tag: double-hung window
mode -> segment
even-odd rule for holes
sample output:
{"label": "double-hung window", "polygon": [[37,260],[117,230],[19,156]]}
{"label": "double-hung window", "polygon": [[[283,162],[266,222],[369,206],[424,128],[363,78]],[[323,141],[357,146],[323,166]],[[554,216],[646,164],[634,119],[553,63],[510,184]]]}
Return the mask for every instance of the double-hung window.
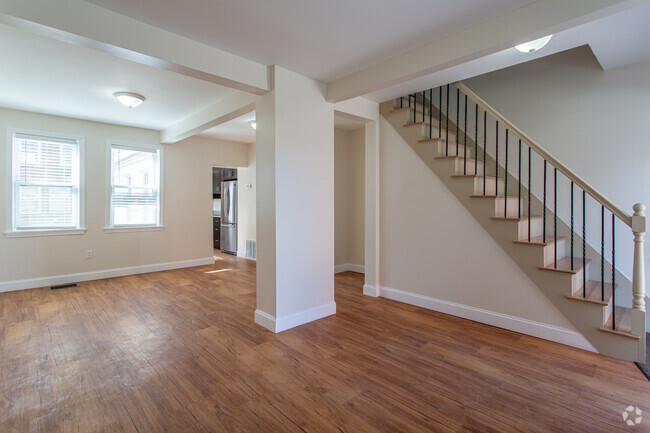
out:
{"label": "double-hung window", "polygon": [[110,141],[108,145],[109,173],[108,224],[107,231],[154,230],[162,228],[161,178],[162,156],[162,146],[125,143]]}
{"label": "double-hung window", "polygon": [[83,202],[83,161],[84,141],[83,137],[14,129],[8,129],[7,152],[8,171],[7,196],[7,237],[22,236],[73,234],[81,234],[85,232]]}

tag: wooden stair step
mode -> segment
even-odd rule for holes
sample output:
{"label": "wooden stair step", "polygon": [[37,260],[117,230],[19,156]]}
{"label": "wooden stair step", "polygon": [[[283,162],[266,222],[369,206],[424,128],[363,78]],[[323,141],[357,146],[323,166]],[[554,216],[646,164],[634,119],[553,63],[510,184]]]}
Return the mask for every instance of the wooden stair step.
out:
{"label": "wooden stair step", "polygon": [[617,306],[615,307],[616,315],[616,325],[615,329],[612,329],[612,316],[611,313],[607,321],[600,331],[615,334],[639,340],[640,336],[633,335],[631,332],[632,318],[632,309],[630,308]]}
{"label": "wooden stair step", "polygon": [[604,306],[608,305],[612,297],[612,283],[604,283],[604,300],[603,302],[602,286],[600,281],[588,280],[585,292],[586,296],[583,297],[583,290],[581,288],[572,295],[567,296],[568,299],[596,304]]}
{"label": "wooden stair step", "polygon": [[[420,122],[411,123],[407,123],[403,125],[403,127],[422,126],[422,125],[427,126],[429,126],[429,122],[424,122],[420,121]],[[450,134],[448,135],[456,135],[456,133],[451,131],[447,132]],[[433,125],[434,128],[437,129],[437,125]],[[443,131],[447,131],[443,128],[442,129]],[[443,137],[442,137],[443,139],[445,138]],[[440,138],[435,138],[438,139]]]}
{"label": "wooden stair step", "polygon": [[[414,108],[410,107],[406,106],[407,107],[401,107],[395,108],[390,111],[390,113],[394,113],[403,111],[407,110],[411,110]],[[418,109],[415,112],[420,114],[420,119],[422,114],[422,110]],[[425,117],[429,117],[428,110],[428,106],[425,112]],[[437,121],[439,120],[436,116],[432,116],[433,119]],[[417,115],[416,118],[417,120]]]}
{"label": "wooden stair step", "polygon": [[[547,246],[552,245],[556,242],[551,237],[547,236],[545,242],[542,235],[538,237],[531,237],[530,241],[526,240],[517,240],[513,242],[519,244],[524,244],[540,246]],[[565,237],[558,237],[557,242],[567,239],[566,235]]]}
{"label": "wooden stair step", "polygon": [[[458,175],[451,175],[452,178],[476,178],[497,179],[495,176],[484,176],[481,174],[462,174]],[[498,179],[503,180],[503,177]]]}
{"label": "wooden stair step", "polygon": [[[540,270],[543,270],[557,272],[573,274],[577,274],[582,268],[583,263],[582,258],[578,258],[574,257],[574,270],[571,269],[571,261],[570,257],[564,257],[557,260],[557,267],[555,267],[553,262],[547,266],[539,267]],[[592,260],[587,259],[585,264],[589,264]]]}
{"label": "wooden stair step", "polygon": [[506,198],[515,199],[520,198],[519,196],[515,195],[503,196],[505,195],[472,195],[469,197],[474,198],[490,198],[495,199],[500,198],[502,199],[508,197]]}
{"label": "wooden stair step", "polygon": [[446,156],[438,156],[434,157],[434,160],[456,159],[464,160],[468,162],[473,162],[476,160],[473,158],[465,157],[462,155],[450,155]]}
{"label": "wooden stair step", "polygon": [[527,217],[528,216],[520,217],[504,217],[500,216],[498,217],[494,216],[490,218],[493,220],[508,221],[517,221],[515,222],[525,221],[529,219],[533,220],[536,219],[540,219],[544,218],[541,216],[537,216]]}

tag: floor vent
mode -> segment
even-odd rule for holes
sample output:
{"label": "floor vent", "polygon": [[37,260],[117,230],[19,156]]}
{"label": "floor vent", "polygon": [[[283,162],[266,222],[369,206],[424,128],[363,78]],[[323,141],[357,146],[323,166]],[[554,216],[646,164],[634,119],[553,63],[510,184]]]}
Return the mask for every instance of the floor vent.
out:
{"label": "floor vent", "polygon": [[256,259],[256,240],[252,239],[247,239],[246,242],[246,258],[252,259]]}
{"label": "floor vent", "polygon": [[70,283],[72,284],[64,284],[52,286],[48,289],[53,290],[64,289],[66,288],[77,287],[79,286],[75,283]]}

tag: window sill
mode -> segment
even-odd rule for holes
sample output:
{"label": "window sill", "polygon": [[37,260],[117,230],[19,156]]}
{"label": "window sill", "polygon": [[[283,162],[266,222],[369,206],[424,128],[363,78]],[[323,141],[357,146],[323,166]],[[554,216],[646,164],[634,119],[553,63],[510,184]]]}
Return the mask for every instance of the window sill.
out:
{"label": "window sill", "polygon": [[158,225],[156,226],[139,226],[117,227],[105,227],[104,229],[105,233],[115,233],[136,232],[140,232],[159,231],[163,230],[165,226],[163,225]]}
{"label": "window sill", "polygon": [[64,229],[42,230],[9,231],[3,233],[8,238],[34,237],[51,236],[81,235],[85,234],[87,228],[80,228],[78,229]]}

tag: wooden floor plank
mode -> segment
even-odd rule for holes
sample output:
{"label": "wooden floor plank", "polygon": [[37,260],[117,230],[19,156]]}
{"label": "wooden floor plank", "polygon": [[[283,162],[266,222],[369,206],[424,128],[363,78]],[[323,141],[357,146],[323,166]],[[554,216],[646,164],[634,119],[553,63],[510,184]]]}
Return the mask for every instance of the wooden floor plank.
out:
{"label": "wooden floor plank", "polygon": [[[337,314],[276,335],[255,324],[255,262],[218,253],[214,265],[80,283],[78,287],[52,291],[47,288],[0,293],[0,431],[7,432],[322,432],[473,432],[628,431],[620,412],[631,404],[650,414],[650,384],[634,364],[381,298],[363,296],[363,275],[348,272],[336,275]],[[634,431],[650,431],[650,417],[646,417]]]}

